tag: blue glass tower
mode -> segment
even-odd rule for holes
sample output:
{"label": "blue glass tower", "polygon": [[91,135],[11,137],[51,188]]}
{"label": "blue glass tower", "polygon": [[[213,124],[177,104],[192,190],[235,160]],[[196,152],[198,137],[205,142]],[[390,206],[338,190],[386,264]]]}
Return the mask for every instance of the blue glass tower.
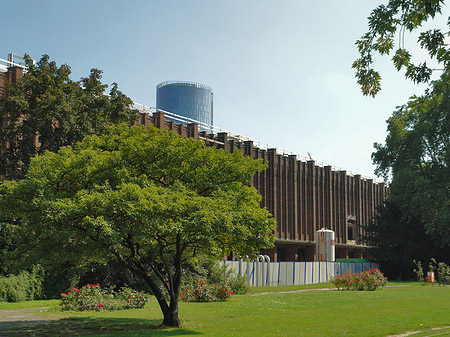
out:
{"label": "blue glass tower", "polygon": [[157,84],[157,93],[156,108],[164,110],[179,115],[193,119],[206,124],[213,125],[213,96],[212,89],[205,85],[193,82],[177,81],[168,81]]}

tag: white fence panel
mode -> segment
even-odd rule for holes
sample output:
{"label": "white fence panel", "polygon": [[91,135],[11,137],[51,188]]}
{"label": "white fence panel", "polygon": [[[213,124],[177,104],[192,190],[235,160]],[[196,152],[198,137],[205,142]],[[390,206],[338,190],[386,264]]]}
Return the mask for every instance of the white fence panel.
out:
{"label": "white fence panel", "polygon": [[278,284],[279,275],[278,272],[279,272],[278,263],[270,263],[269,267],[270,269],[270,278],[268,285],[271,286],[277,286]]}
{"label": "white fence panel", "polygon": [[242,260],[240,261],[224,261],[224,265],[231,269],[237,274],[247,277],[249,286],[267,286],[298,285],[312,284],[328,282],[333,276],[346,274],[346,272],[353,273],[360,273],[375,268],[379,268],[378,264],[372,263],[346,262],[273,262],[251,261]]}

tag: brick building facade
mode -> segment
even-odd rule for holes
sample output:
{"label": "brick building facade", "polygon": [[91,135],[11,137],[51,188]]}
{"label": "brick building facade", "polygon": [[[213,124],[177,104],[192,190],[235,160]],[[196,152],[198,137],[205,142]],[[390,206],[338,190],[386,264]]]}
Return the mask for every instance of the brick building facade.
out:
{"label": "brick building facade", "polygon": [[[342,171],[333,170],[331,166],[321,166],[312,161],[301,161],[294,155],[278,154],[276,149],[262,149],[255,146],[252,141],[243,141],[224,132],[215,134],[200,131],[197,124],[179,124],[165,118],[163,111],[151,114],[143,112],[136,124],[145,125],[152,125],[160,129],[170,129],[182,137],[203,140],[207,146],[214,146],[231,152],[240,151],[254,158],[261,158],[269,164],[268,169],[254,176],[253,183],[263,197],[261,205],[269,210],[278,222],[275,231],[275,248],[262,252],[270,256],[272,261],[315,261],[315,234],[318,229],[325,228],[335,231],[336,258],[366,258],[367,243],[362,239],[367,225],[372,219],[378,205],[383,204],[386,191],[384,184]],[[6,70],[0,69],[0,97],[5,97],[6,93],[5,86],[6,82],[14,82],[23,75],[23,69],[19,67],[11,67]]]}
{"label": "brick building facade", "polygon": [[301,161],[294,155],[286,155],[277,153],[276,149],[262,149],[255,147],[252,141],[242,141],[223,133],[214,134],[203,131],[199,132],[196,124],[181,125],[165,119],[163,112],[157,112],[152,115],[143,113],[140,120],[137,124],[154,126],[161,129],[169,129],[179,134],[180,136],[203,140],[207,146],[213,146],[230,151],[241,151],[255,159],[260,158],[269,163],[268,169],[254,176],[253,183],[263,197],[262,203],[273,215],[278,223],[275,232],[275,248],[263,252],[271,257],[272,261],[315,261],[315,234],[318,229],[325,228],[335,231],[336,258],[365,258],[367,243],[362,239],[367,225],[372,219],[378,205],[383,204],[386,191],[384,184],[375,182],[371,179],[366,179],[358,175],[350,175],[345,171],[334,171],[331,166],[319,166],[313,161]]}

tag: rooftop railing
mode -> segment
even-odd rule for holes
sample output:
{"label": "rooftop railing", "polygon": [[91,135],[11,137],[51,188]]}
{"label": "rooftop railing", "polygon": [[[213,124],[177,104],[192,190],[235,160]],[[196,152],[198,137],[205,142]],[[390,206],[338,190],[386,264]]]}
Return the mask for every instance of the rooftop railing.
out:
{"label": "rooftop railing", "polygon": [[0,71],[5,72],[6,72],[9,67],[15,67],[13,66],[20,67],[26,69],[26,66],[23,65],[15,62],[13,62],[6,60],[0,58]]}
{"label": "rooftop railing", "polygon": [[[278,154],[285,155],[295,155],[298,160],[305,162],[313,160],[311,157],[303,156],[287,150],[278,148],[269,144],[255,140],[249,138],[241,135],[221,128],[186,117],[164,110],[134,102],[133,103],[133,107],[139,111],[148,114],[157,112],[161,112],[172,120],[184,124],[195,123],[202,129],[214,134],[225,133],[231,138],[240,141],[253,141],[253,144],[257,147],[264,150],[275,149]],[[382,179],[364,176],[350,171],[343,170],[342,168],[334,166],[330,164],[318,161],[314,161],[316,165],[323,167],[329,166],[334,171],[346,171],[347,174],[351,176],[359,175],[362,179],[369,180],[373,180],[377,182],[383,182]]]}

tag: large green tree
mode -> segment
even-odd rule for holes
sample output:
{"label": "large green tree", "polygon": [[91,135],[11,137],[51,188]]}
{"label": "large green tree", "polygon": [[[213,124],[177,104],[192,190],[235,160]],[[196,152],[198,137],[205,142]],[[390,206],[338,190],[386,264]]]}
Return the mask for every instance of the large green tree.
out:
{"label": "large green tree", "polygon": [[391,201],[387,201],[385,205],[380,206],[374,220],[369,224],[366,239],[373,248],[370,249],[370,253],[380,265],[383,271],[389,279],[397,279],[410,280],[414,278],[413,270],[415,266],[413,260],[426,262],[432,258],[439,258],[440,261],[450,262],[450,250],[440,248],[436,245],[434,240],[425,232],[424,224],[419,220],[408,214],[404,214],[396,204]]}
{"label": "large green tree", "polygon": [[398,206],[403,214],[422,222],[428,235],[433,239],[437,246],[444,248],[450,248],[450,81],[450,74],[445,71],[440,80],[433,82],[432,87],[419,97],[414,97],[406,104],[398,108],[388,120],[388,133],[385,144],[375,144],[376,150],[372,155],[373,162],[377,165],[376,173],[383,176],[387,179],[391,178],[389,199]]}
{"label": "large green tree", "polygon": [[89,76],[77,82],[70,79],[71,70],[68,65],[57,66],[55,62],[49,60],[49,55],[44,55],[36,65],[32,59],[26,55],[25,62],[27,68],[23,77],[15,83],[9,83],[7,89],[8,96],[0,101],[0,178],[20,178],[25,174],[31,158],[48,150],[57,151],[60,147],[73,144],[89,134],[103,132],[109,124],[124,122],[131,122],[137,118],[137,112],[131,108],[132,100],[118,90],[117,83],[112,85],[109,95],[104,94],[107,86],[101,82],[102,72],[97,69],[92,69]]}
{"label": "large green tree", "polygon": [[[376,249],[374,255],[383,263],[390,266],[401,277],[407,277],[412,258],[427,259],[432,254],[441,255],[437,257],[447,261],[450,248],[450,174],[449,170],[450,154],[450,92],[449,88],[450,72],[450,51],[445,40],[449,35],[449,27],[438,27],[419,33],[418,44],[439,67],[441,72],[439,80],[433,82],[421,97],[412,97],[409,102],[398,108],[387,121],[388,134],[384,144],[375,143],[375,151],[372,155],[373,162],[377,165],[376,174],[385,178],[389,183],[388,203],[382,208],[376,222],[371,225],[369,232]],[[369,17],[368,32],[356,42],[360,56],[353,64],[357,80],[360,85],[364,95],[375,96],[381,89],[381,77],[379,72],[372,68],[374,53],[391,56],[394,67],[399,71],[405,68],[405,77],[416,83],[428,82],[434,70],[425,60],[414,59],[412,51],[406,48],[405,38],[408,33],[419,30],[423,23],[440,15],[444,4],[444,0],[390,0],[373,10]]]}
{"label": "large green tree", "polygon": [[[232,153],[205,146],[202,142],[191,139],[183,139],[173,133],[152,128],[119,126],[111,128],[105,135],[89,136],[73,147],[63,147],[56,153],[48,152],[32,159],[26,178],[19,181],[5,181],[0,188],[0,207],[3,217],[21,223],[14,229],[20,238],[18,254],[30,262],[53,263],[69,262],[84,265],[94,262],[115,260],[146,282],[154,293],[164,315],[163,325],[179,327],[178,308],[178,297],[182,276],[182,265],[200,253],[218,256],[234,251],[243,255],[274,245],[272,233],[275,223],[269,212],[259,207],[260,195],[250,184],[252,175],[266,168],[266,164],[259,160],[253,160],[240,152]],[[168,294],[169,300],[165,300],[164,291]]]}
{"label": "large green tree", "polygon": [[[381,89],[381,74],[373,68],[373,54],[378,53],[382,55],[391,55],[394,66],[399,71],[405,69],[405,77],[416,83],[428,82],[434,69],[421,59],[418,64],[413,58],[411,52],[406,48],[405,39],[405,34],[420,28],[427,20],[432,19],[441,13],[444,0],[389,0],[387,4],[383,4],[374,9],[368,18],[368,32],[356,42],[359,54],[359,58],[355,60],[352,67],[356,70],[357,81],[365,95],[375,96]],[[445,38],[449,36],[449,26],[427,30],[420,33],[418,40],[420,47],[427,51],[430,57],[439,63],[445,69],[449,68],[450,52]],[[450,26],[450,16],[448,22]]]}

